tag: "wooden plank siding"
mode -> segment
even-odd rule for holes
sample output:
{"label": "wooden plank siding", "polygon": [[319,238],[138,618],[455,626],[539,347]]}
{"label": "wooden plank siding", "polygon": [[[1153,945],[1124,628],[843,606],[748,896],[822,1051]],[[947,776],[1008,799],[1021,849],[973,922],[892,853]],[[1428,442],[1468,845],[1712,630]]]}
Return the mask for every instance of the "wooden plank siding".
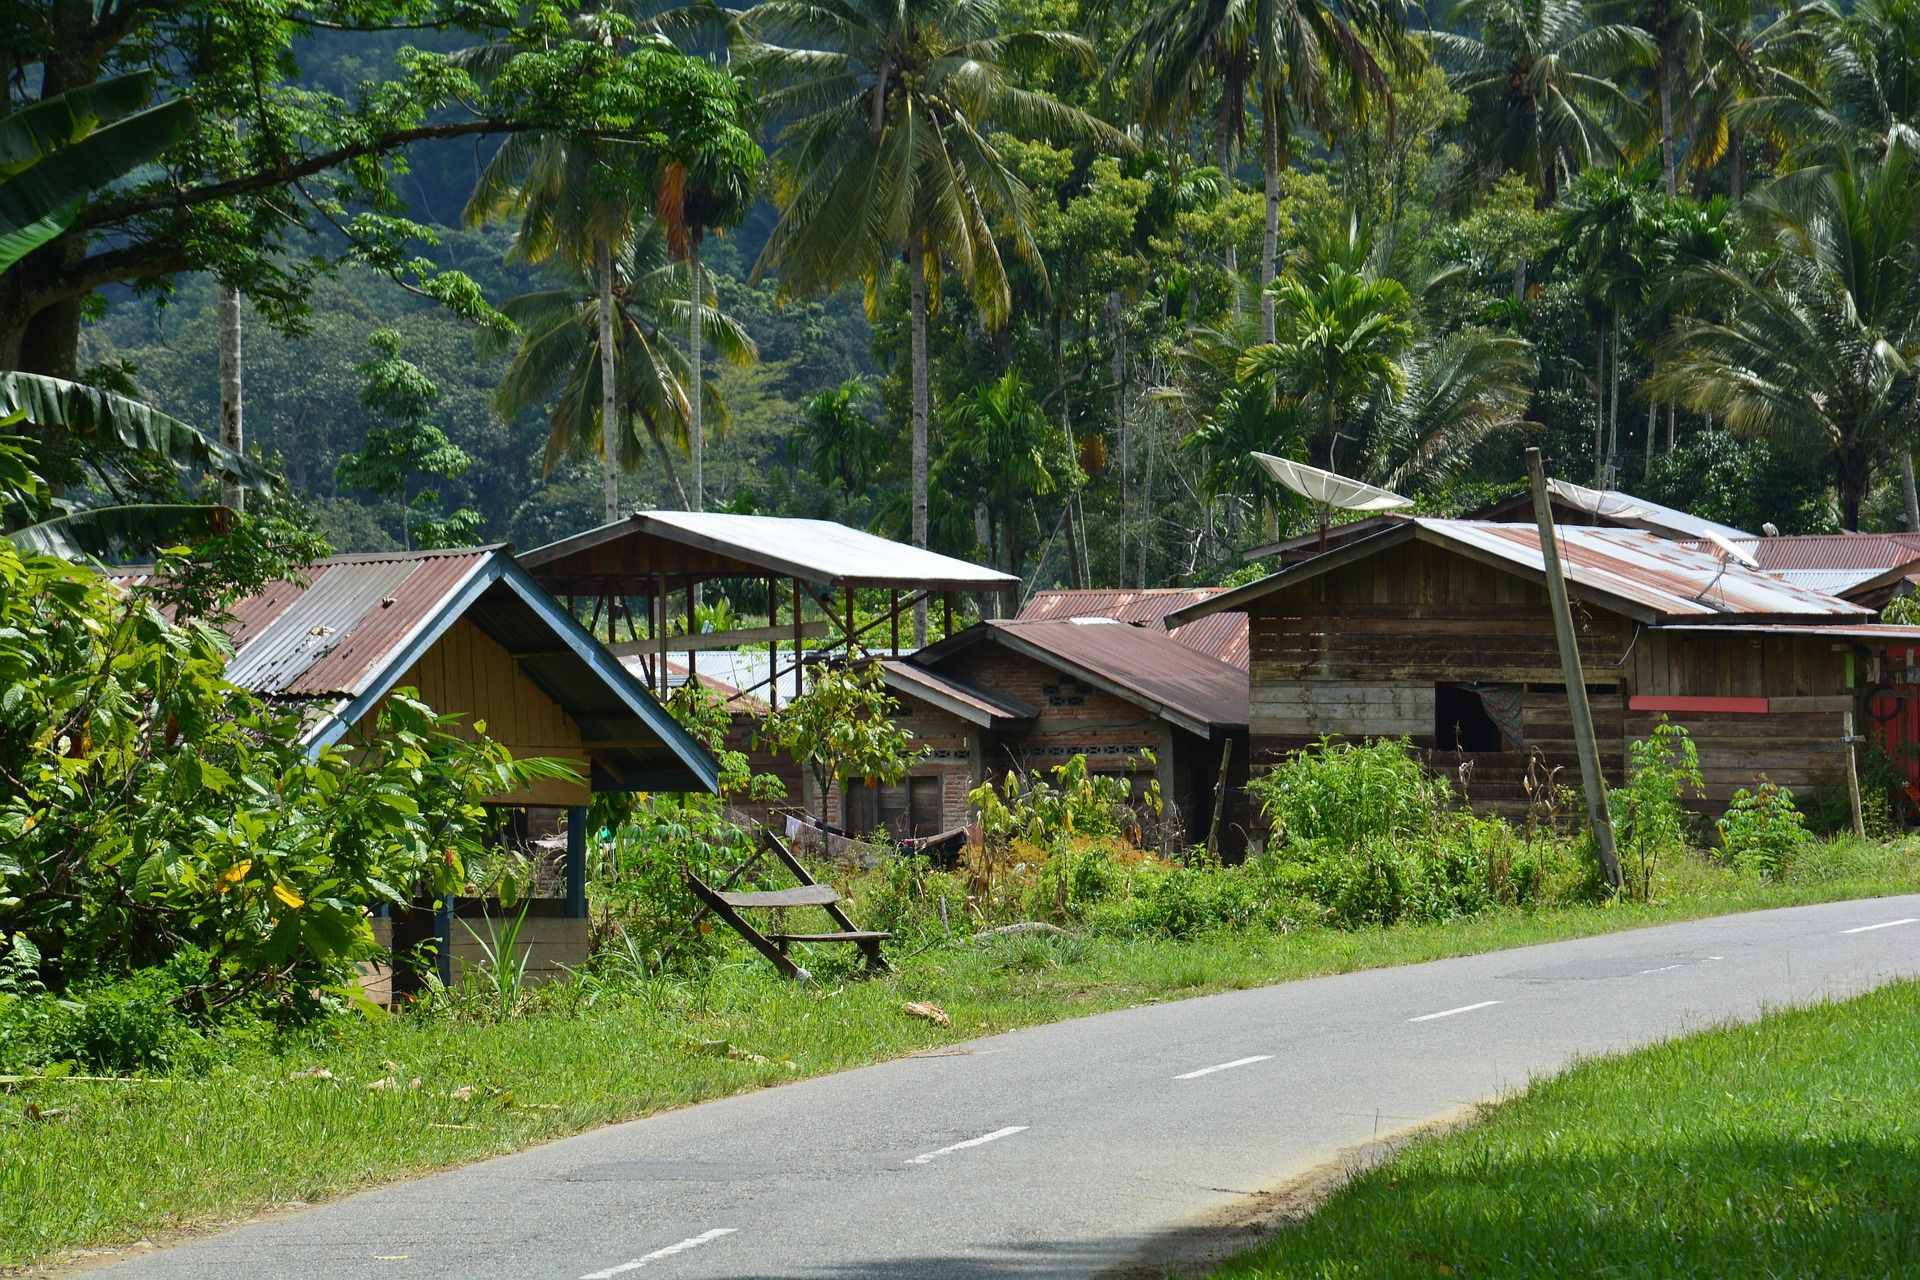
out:
{"label": "wooden plank siding", "polygon": [[[586,805],[592,801],[587,784],[587,755],[577,726],[567,713],[521,672],[510,653],[469,620],[462,617],[402,676],[396,687],[411,687],[438,713],[459,715],[458,730],[471,737],[475,723],[484,722],[488,736],[508,747],[515,757],[553,757],[571,761],[581,776],[578,782],[544,778],[527,790],[490,799],[506,803],[563,806]],[[377,722],[377,713],[360,721],[367,727]]]}
{"label": "wooden plank siding", "polygon": [[[1250,603],[1252,756],[1257,767],[1272,763],[1321,736],[1408,737],[1436,770],[1461,785],[1460,764],[1473,763],[1465,785],[1476,807],[1515,815],[1526,807],[1523,782],[1533,749],[1564,785],[1579,785],[1572,727],[1545,589],[1498,568],[1421,542],[1339,568]],[[1815,635],[1660,633],[1576,599],[1573,609],[1604,773],[1616,784],[1623,776],[1627,743],[1650,734],[1659,714],[1629,711],[1634,694],[1768,699],[1768,715],[1691,711],[1668,715],[1695,736],[1708,792],[1696,807],[1710,815],[1724,809],[1735,789],[1752,785],[1758,773],[1800,793],[1844,782],[1840,720],[1853,701],[1847,685],[1846,647]],[[1522,686],[1521,724],[1526,750],[1466,753],[1436,751],[1436,685],[1479,684]]]}

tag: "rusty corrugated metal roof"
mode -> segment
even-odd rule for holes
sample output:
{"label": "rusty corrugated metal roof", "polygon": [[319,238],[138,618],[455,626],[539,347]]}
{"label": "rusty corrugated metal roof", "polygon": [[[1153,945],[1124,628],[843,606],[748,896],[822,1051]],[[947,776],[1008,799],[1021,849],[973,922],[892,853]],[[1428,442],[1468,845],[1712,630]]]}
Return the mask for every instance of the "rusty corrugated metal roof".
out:
{"label": "rusty corrugated metal roof", "polygon": [[985,623],[997,640],[1042,661],[1066,669],[1166,717],[1182,727],[1205,736],[1213,729],[1246,728],[1248,721],[1249,691],[1247,672],[1177,642],[1160,629],[1103,619],[1033,621],[997,620]]}
{"label": "rusty corrugated metal roof", "polygon": [[1000,722],[1032,719],[1036,713],[1033,708],[1015,700],[991,694],[969,683],[958,680],[936,670],[905,660],[888,659],[882,661],[882,669],[888,683],[898,692],[940,705],[970,721],[988,727],[995,727]]}
{"label": "rusty corrugated metal roof", "polygon": [[[1639,530],[1567,525],[1556,529],[1567,576],[1575,586],[1646,609],[1662,620],[1740,616],[1838,621],[1868,617],[1871,611],[1712,554]],[[1536,526],[1422,518],[1414,522],[1418,530],[1436,542],[1495,556],[1536,574],[1545,572]]]}
{"label": "rusty corrugated metal roof", "polygon": [[[1036,592],[1021,609],[1017,621],[1063,620],[1078,617],[1106,617],[1129,623],[1149,623],[1163,628],[1166,614],[1211,598],[1223,589],[1216,587],[1117,589],[1062,589]],[[1179,643],[1244,671],[1249,668],[1249,632],[1245,614],[1225,613],[1210,616],[1170,632]]]}
{"label": "rusty corrugated metal roof", "polygon": [[1655,626],[1652,630],[1700,635],[1713,634],[1793,635],[1856,640],[1866,643],[1877,643],[1920,647],[1920,626],[1911,626],[1871,623],[1816,623],[1812,624],[1720,624],[1716,625],[1682,624]]}
{"label": "rusty corrugated metal roof", "polygon": [[1734,540],[1736,545],[1753,556],[1762,568],[1771,571],[1849,571],[1884,570],[1920,562],[1920,533],[1852,533],[1805,535],[1783,535],[1757,538],[1750,536]]}

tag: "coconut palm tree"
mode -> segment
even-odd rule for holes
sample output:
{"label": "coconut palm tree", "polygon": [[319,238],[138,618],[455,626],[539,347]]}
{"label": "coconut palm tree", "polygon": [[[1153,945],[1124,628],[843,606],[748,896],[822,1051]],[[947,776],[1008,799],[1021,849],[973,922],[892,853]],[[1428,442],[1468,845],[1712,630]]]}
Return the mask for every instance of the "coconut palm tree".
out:
{"label": "coconut palm tree", "polygon": [[1349,415],[1358,402],[1379,384],[1394,396],[1404,389],[1406,372],[1400,360],[1413,344],[1412,297],[1401,281],[1377,274],[1368,265],[1370,247],[1355,218],[1350,218],[1344,235],[1328,235],[1312,246],[1306,261],[1274,282],[1271,292],[1282,320],[1275,340],[1249,349],[1238,361],[1242,379],[1270,378],[1278,396],[1303,398],[1317,409],[1318,428],[1307,439],[1309,460],[1329,470],[1338,470],[1340,440],[1354,438],[1347,430]]}
{"label": "coconut palm tree", "polygon": [[[994,0],[844,0],[825,6],[806,0],[767,0],[742,14],[745,66],[766,87],[760,102],[778,124],[774,193],[781,214],[754,272],[776,271],[783,292],[798,296],[864,279],[871,306],[891,265],[904,258],[910,292],[912,417],[912,539],[924,547],[928,536],[929,402],[926,322],[943,263],[953,268],[990,326],[1005,322],[1012,303],[1001,240],[1042,273],[1029,193],[991,138],[993,131],[1089,141],[1115,150],[1128,147],[1122,135],[1087,113],[1015,84],[1007,60],[1037,54],[1091,63],[1091,45],[1065,32],[999,31],[1000,12]],[[915,642],[925,639],[924,607],[916,610]]]}
{"label": "coconut palm tree", "polygon": [[1686,92],[1692,109],[1694,141],[1688,157],[1690,167],[1701,177],[1724,157],[1728,164],[1729,192],[1736,203],[1744,197],[1746,185],[1746,129],[1741,119],[1746,104],[1766,97],[1812,102],[1817,96],[1811,82],[1820,21],[1831,14],[1822,4],[1796,6],[1783,12],[1757,4],[1755,0],[1713,0],[1705,12],[1702,57]]}
{"label": "coconut palm tree", "polygon": [[[599,442],[604,453],[632,457],[643,429],[683,507],[690,505],[671,458],[671,449],[688,447],[694,387],[689,359],[666,335],[696,324],[722,357],[742,366],[757,359],[757,348],[742,326],[720,311],[710,286],[699,308],[685,295],[662,228],[653,219],[643,219],[615,261],[609,295],[614,335],[611,351],[605,342],[599,271],[588,274],[570,261],[559,264],[564,276],[556,286],[509,299],[499,308],[519,330],[510,340],[490,331],[479,343],[483,355],[497,354],[511,343],[511,359],[495,395],[495,410],[506,420],[529,408],[551,403],[544,467],[549,474],[560,457]],[[726,405],[711,379],[697,384],[706,414],[719,426],[726,423]],[[622,416],[606,429],[607,403],[619,404]],[[614,387],[606,386],[608,367],[613,369]]]}
{"label": "coconut palm tree", "polygon": [[1453,23],[1475,32],[1437,31],[1432,36],[1436,52],[1451,66],[1455,87],[1470,99],[1469,126],[1481,135],[1492,176],[1509,171],[1525,174],[1548,207],[1558,202],[1562,169],[1573,174],[1596,162],[1618,158],[1619,148],[1608,113],[1631,114],[1639,109],[1619,84],[1623,73],[1652,59],[1657,51],[1647,33],[1627,23],[1592,23],[1585,0],[1460,0],[1451,13]]}
{"label": "coconut palm tree", "polygon": [[864,491],[885,460],[890,442],[868,413],[875,389],[867,379],[856,376],[811,397],[803,405],[801,427],[813,475],[823,484],[839,484],[851,498]]}
{"label": "coconut palm tree", "polygon": [[1774,241],[1774,260],[1753,268],[1723,263],[1699,268],[1690,276],[1692,287],[1715,297],[1718,313],[1682,317],[1661,349],[1651,388],[1698,411],[1723,419],[1736,432],[1770,436],[1776,444],[1823,455],[1834,479],[1845,527],[1857,529],[1860,509],[1876,470],[1896,451],[1909,448],[1920,423],[1920,264],[1920,162],[1905,147],[1893,147],[1882,161],[1864,161],[1844,149],[1819,171],[1748,198],[1747,216]]}
{"label": "coconut palm tree", "polygon": [[1400,0],[1166,0],[1151,12],[1122,49],[1121,63],[1136,65],[1135,87],[1149,125],[1189,120],[1218,92],[1216,138],[1222,169],[1227,172],[1230,143],[1242,135],[1249,90],[1261,118],[1261,150],[1266,206],[1261,272],[1263,341],[1275,341],[1275,300],[1269,291],[1277,274],[1281,176],[1291,162],[1291,141],[1296,121],[1327,122],[1334,100],[1344,98],[1351,112],[1363,113],[1373,101],[1392,109],[1387,63],[1413,64],[1416,49],[1405,37],[1405,9]]}
{"label": "coconut palm tree", "polygon": [[1920,154],[1920,0],[1862,0],[1843,15],[1823,2],[1810,5],[1803,10],[1820,35],[1814,91],[1797,84],[1781,86],[1746,103],[1733,116],[1737,123],[1770,131],[1786,142],[1790,162],[1811,166],[1827,162],[1838,152],[1851,151],[1872,159],[1897,148]]}

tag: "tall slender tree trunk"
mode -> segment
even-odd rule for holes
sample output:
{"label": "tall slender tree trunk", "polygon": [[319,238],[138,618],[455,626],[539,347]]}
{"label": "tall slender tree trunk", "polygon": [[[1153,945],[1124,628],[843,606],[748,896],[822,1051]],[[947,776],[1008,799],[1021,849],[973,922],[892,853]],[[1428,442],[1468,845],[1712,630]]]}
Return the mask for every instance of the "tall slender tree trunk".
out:
{"label": "tall slender tree trunk", "polygon": [[691,312],[689,324],[689,386],[691,510],[704,511],[703,369],[704,337],[701,323],[704,299],[699,240],[690,234],[688,259],[691,288]]}
{"label": "tall slender tree trunk", "polygon": [[1743,199],[1745,178],[1744,145],[1744,134],[1739,128],[1732,128],[1729,132],[1728,146],[1730,154],[1730,189],[1733,202],[1737,204]]}
{"label": "tall slender tree trunk", "polygon": [[1613,468],[1618,455],[1618,429],[1620,362],[1620,317],[1616,311],[1614,318],[1609,399],[1608,467]]}
{"label": "tall slender tree trunk", "polygon": [[[914,546],[925,548],[928,542],[929,424],[929,380],[927,346],[928,296],[923,238],[916,234],[911,238],[909,253],[911,332],[912,421],[911,426],[911,530]],[[916,648],[924,646],[927,632],[926,602],[922,600],[914,609],[914,637]]]}
{"label": "tall slender tree trunk", "polygon": [[1149,423],[1146,429],[1146,456],[1140,504],[1143,518],[1138,537],[1138,570],[1136,585],[1144,589],[1148,584],[1148,559],[1152,539],[1150,535],[1154,525],[1153,510],[1155,479],[1157,433]]}
{"label": "tall slender tree trunk", "polygon": [[[1242,304],[1237,247],[1229,235],[1225,245],[1224,264],[1231,288],[1230,297],[1231,316],[1236,327],[1241,317]],[[1225,189],[1230,192],[1233,186],[1232,169],[1232,131],[1224,117],[1219,123],[1218,164]]]}
{"label": "tall slender tree trunk", "polygon": [[613,287],[612,247],[610,239],[603,236],[595,244],[595,269],[598,298],[598,339],[601,382],[601,410],[604,516],[606,522],[612,523],[620,517],[619,500],[620,436],[623,427],[617,411],[616,372],[612,291]]}
{"label": "tall slender tree trunk", "polygon": [[[687,491],[661,435],[649,431],[649,438],[662,465],[663,471],[673,492],[678,498],[681,509],[691,510]],[[623,432],[623,438],[631,437],[632,430],[632,416],[630,412],[625,415],[626,426]]]}
{"label": "tall slender tree trunk", "polygon": [[[973,512],[973,525],[976,542],[985,552],[989,566],[998,567],[998,554],[991,512],[984,501],[976,501]],[[977,593],[977,606],[982,618],[997,618],[999,613],[998,607],[999,593],[990,589]]]}
{"label": "tall slender tree trunk", "polygon": [[1903,448],[1898,451],[1905,512],[1908,531],[1920,532],[1920,492],[1916,491],[1915,471],[1911,451]]}
{"label": "tall slender tree trunk", "polygon": [[1662,41],[1658,65],[1662,144],[1662,157],[1665,192],[1670,199],[1677,195],[1677,170],[1673,124],[1672,100],[1674,59],[1668,42]]}
{"label": "tall slender tree trunk", "polygon": [[1606,331],[1603,325],[1596,328],[1597,345],[1594,384],[1596,399],[1596,409],[1594,435],[1594,487],[1598,488],[1602,486],[1605,462],[1606,388]]}
{"label": "tall slender tree trunk", "polygon": [[1262,135],[1262,153],[1264,177],[1265,210],[1261,269],[1261,336],[1263,342],[1272,343],[1276,335],[1275,301],[1270,292],[1276,274],[1277,264],[1282,148],[1278,125],[1270,105],[1263,110]]}
{"label": "tall slender tree trunk", "polygon": [[1120,503],[1118,567],[1115,580],[1117,585],[1125,585],[1130,531],[1131,501],[1130,475],[1131,467],[1131,440],[1126,410],[1124,329],[1118,293],[1109,292],[1107,310],[1112,333],[1111,370],[1114,395],[1113,411],[1120,444]]}
{"label": "tall slender tree trunk", "polygon": [[1645,456],[1643,466],[1643,477],[1651,470],[1654,454],[1654,442],[1658,427],[1657,414],[1657,406],[1649,401],[1647,416],[1645,447]]}
{"label": "tall slender tree trunk", "polygon": [[1673,452],[1675,445],[1677,410],[1677,406],[1670,402],[1666,407],[1666,450],[1669,454]]}
{"label": "tall slender tree trunk", "polygon": [[[219,340],[220,439],[222,446],[238,455],[244,451],[242,336],[241,299],[238,289],[223,283],[217,285],[217,305]],[[221,502],[237,512],[245,509],[245,488],[230,479],[222,482]]]}

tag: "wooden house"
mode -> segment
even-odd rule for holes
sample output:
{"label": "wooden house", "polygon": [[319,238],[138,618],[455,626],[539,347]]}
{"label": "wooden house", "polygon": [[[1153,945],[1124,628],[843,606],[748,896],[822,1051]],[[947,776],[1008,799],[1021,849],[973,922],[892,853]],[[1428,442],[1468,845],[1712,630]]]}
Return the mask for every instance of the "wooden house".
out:
{"label": "wooden house", "polygon": [[1093,773],[1128,779],[1136,796],[1157,780],[1165,809],[1162,836],[1173,844],[1205,841],[1223,751],[1229,754],[1229,805],[1222,818],[1223,844],[1237,849],[1244,828],[1243,787],[1246,774],[1246,676],[1238,668],[1175,641],[1157,626],[1132,625],[1101,616],[1039,621],[986,621],[906,658],[883,663],[888,688],[903,706],[902,719],[926,754],[906,780],[894,788],[850,789],[838,812],[852,830],[888,825],[901,834],[925,834],[971,821],[965,793],[980,782],[1012,771],[1043,771],[1082,754]]}
{"label": "wooden house", "polygon": [[[542,858],[523,931],[530,976],[548,975],[586,958],[585,852],[587,807],[596,791],[713,791],[717,766],[620,662],[520,568],[504,545],[479,548],[339,556],[306,567],[299,582],[275,582],[234,606],[228,634],[235,651],[225,674],[230,682],[303,711],[304,741],[313,752],[372,733],[383,704],[398,688],[411,688],[439,713],[460,716],[463,728],[484,722],[486,734],[520,756],[571,761],[579,778],[541,780],[528,790],[494,797],[501,837]],[[460,897],[383,915],[375,932],[397,952],[434,939],[441,978],[450,981],[479,957],[484,915],[501,909],[478,898]],[[383,972],[369,984],[378,999],[392,994]]]}
{"label": "wooden house", "polygon": [[[1327,734],[1345,738],[1406,737],[1426,752],[1435,770],[1464,781],[1475,804],[1510,811],[1525,807],[1523,780],[1532,756],[1577,784],[1576,756],[1536,530],[1532,525],[1411,518],[1168,616],[1178,626],[1224,611],[1245,611],[1251,628],[1250,735],[1256,768]],[[1865,608],[1745,567],[1719,550],[1707,551],[1642,530],[1570,525],[1558,531],[1604,770],[1618,781],[1629,741],[1647,736],[1662,715],[1688,728],[1698,746],[1708,791],[1698,807],[1713,813],[1760,774],[1797,791],[1842,785],[1852,757],[1843,730],[1888,628],[1870,626]]]}

